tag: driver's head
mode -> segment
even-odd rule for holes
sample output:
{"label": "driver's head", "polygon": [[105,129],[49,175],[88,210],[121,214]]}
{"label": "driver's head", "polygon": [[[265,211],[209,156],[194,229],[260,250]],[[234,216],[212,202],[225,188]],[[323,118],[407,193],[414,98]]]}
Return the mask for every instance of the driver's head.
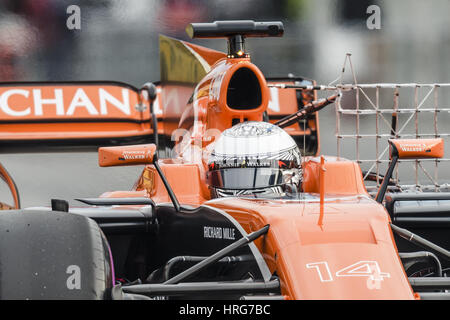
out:
{"label": "driver's head", "polygon": [[212,197],[236,196],[262,194],[281,194],[299,191],[302,180],[301,154],[299,149],[292,137],[279,127],[266,122],[256,122],[252,121],[238,124],[224,131],[215,144],[212,152],[208,160],[208,179],[212,192]]}

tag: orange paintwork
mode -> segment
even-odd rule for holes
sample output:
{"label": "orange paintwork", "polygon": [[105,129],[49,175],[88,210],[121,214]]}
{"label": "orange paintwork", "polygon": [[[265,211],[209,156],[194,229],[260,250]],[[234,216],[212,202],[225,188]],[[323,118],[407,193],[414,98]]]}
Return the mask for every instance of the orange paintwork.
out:
{"label": "orange paintwork", "polygon": [[390,139],[389,142],[391,145],[391,156],[392,154],[392,145],[397,149],[398,155],[400,159],[409,159],[432,158],[442,158],[444,155],[444,143],[442,138],[438,138],[434,139]]}
{"label": "orange paintwork", "polygon": [[[324,192],[328,194],[363,194],[368,195],[362,177],[361,169],[357,163],[346,159],[329,156],[324,156],[325,161],[324,166],[325,171],[324,178]],[[302,183],[303,192],[312,193],[320,193],[320,157],[305,157],[303,167],[303,185]]]}
{"label": "orange paintwork", "polygon": [[325,177],[325,171],[326,171],[324,163],[325,163],[325,160],[323,156],[320,157],[319,175],[319,179],[320,197],[320,208],[318,224],[319,226],[323,226],[324,208],[325,187],[324,179]]}
{"label": "orange paintwork", "polygon": [[[282,89],[274,87],[270,87],[270,99],[267,111],[269,116],[276,116],[277,118],[269,122],[273,123],[284,117],[290,115],[298,111],[297,93],[295,89]],[[320,152],[319,114],[317,112],[309,116],[312,118],[308,120],[308,127],[304,128],[298,122],[284,128],[287,133],[293,137],[306,135],[307,136],[311,135],[312,131],[315,131],[317,135],[317,143],[318,145],[317,152],[313,155],[318,156]],[[302,90],[301,95],[302,95],[303,105],[311,102],[317,100],[317,92],[309,90]],[[294,84],[295,81],[287,80],[282,82],[273,80],[268,83],[275,85],[278,84]],[[316,81],[312,81],[312,85],[316,85]]]}
{"label": "orange paintwork", "polygon": [[[320,158],[308,158],[304,163],[304,172],[308,172],[304,185],[308,190],[300,200],[278,200],[229,198],[211,199],[205,191],[206,182],[201,174],[201,165],[190,163],[179,164],[169,160],[159,160],[159,164],[181,203],[195,205],[205,204],[224,210],[238,221],[248,233],[270,224],[270,231],[264,238],[256,241],[271,271],[277,273],[282,283],[282,294],[292,299],[414,299],[413,293],[403,269],[389,225],[390,219],[383,206],[371,199],[364,188],[361,171],[356,163],[341,158],[325,157],[323,223],[319,226],[320,206],[319,185],[312,182],[320,176]],[[171,202],[161,180],[152,166],[147,166],[135,187],[136,192],[145,192],[157,203]],[[360,261],[375,262],[383,276],[379,283],[371,280],[364,268],[359,271],[364,273],[359,276],[336,276],[337,272]],[[316,263],[326,263],[334,280],[321,282],[318,270],[307,266]]]}
{"label": "orange paintwork", "polygon": [[[163,160],[158,160],[161,169],[171,185],[174,192],[181,203],[196,205],[200,205],[210,198],[209,189],[206,183],[203,167],[192,163],[175,163],[167,158]],[[147,195],[153,199],[157,203],[170,202],[170,199],[161,179],[153,166],[146,166],[141,176],[134,186],[135,191],[146,191]],[[171,184],[175,181],[180,181],[180,178],[189,183],[177,183]]]}
{"label": "orange paintwork", "polygon": [[[0,86],[0,140],[86,139],[131,137],[148,135],[152,133],[150,122],[149,104],[142,100],[138,90],[128,85],[117,83],[97,83],[81,82],[54,84],[49,83],[31,82],[29,83],[8,84]],[[143,111],[139,111],[138,105],[142,106]]]}
{"label": "orange paintwork", "polygon": [[[262,121],[263,112],[267,109],[269,98],[269,91],[264,76],[256,66],[250,62],[249,58],[241,58],[239,59],[222,59],[217,62],[206,76],[196,87],[193,94],[192,100],[186,108],[180,120],[180,128],[191,129],[191,135],[193,139],[201,139],[205,134],[208,129],[218,130],[221,132],[231,126],[233,119],[238,119],[242,122],[245,119],[249,121]],[[241,110],[230,108],[226,101],[228,85],[234,73],[240,68],[247,68],[254,72],[261,88],[261,104],[257,107],[250,110]]]}
{"label": "orange paintwork", "polygon": [[99,148],[98,153],[98,161],[100,166],[103,167],[118,166],[135,165],[152,163],[154,155],[156,148],[156,144],[147,144],[145,145],[117,146],[118,147],[103,147]]}
{"label": "orange paintwork", "polygon": [[212,49],[197,45],[187,42],[183,41],[184,44],[189,47],[202,57],[210,66],[214,65],[217,61],[221,59],[226,58],[226,54]]}
{"label": "orange paintwork", "polygon": [[[390,218],[383,206],[370,198],[364,186],[361,170],[357,163],[342,158],[326,157],[322,166],[319,157],[305,157],[303,163],[304,181],[300,198],[295,200],[281,200],[230,198],[211,199],[206,180],[206,166],[201,160],[193,161],[181,153],[177,159],[163,159],[157,161],[181,204],[208,205],[225,211],[238,221],[248,233],[270,224],[269,233],[255,242],[272,272],[280,278],[282,295],[289,299],[416,299],[400,260],[389,224]],[[263,112],[268,109],[269,91],[262,73],[247,59],[220,59],[198,85],[179,122],[179,126],[191,133],[190,145],[199,146],[195,141],[201,141],[204,148],[212,141],[208,140],[208,129],[217,129],[221,132],[232,125],[233,118],[261,121]],[[226,104],[226,90],[233,73],[241,67],[247,67],[255,73],[262,88],[262,101],[260,106],[251,110],[233,110]],[[136,194],[145,193],[157,203],[170,202],[167,192],[153,165],[147,165],[134,187]],[[191,153],[200,153],[196,159],[200,159],[205,149],[190,148]],[[323,198],[323,215],[319,226],[320,210],[320,193]],[[318,123],[312,120],[310,127],[318,130]],[[121,196],[122,192],[105,196]]]}
{"label": "orange paintwork", "polygon": [[4,181],[7,185],[11,192],[14,203],[14,207],[11,206],[4,203],[0,202],[0,210],[11,209],[19,209],[19,195],[16,188],[15,184],[12,178],[4,167],[0,163],[0,179]]}
{"label": "orange paintwork", "polygon": [[[179,161],[175,161],[168,159],[163,159],[158,162],[180,201],[194,205],[200,205],[205,201],[210,199],[209,190],[207,185],[205,172],[206,168],[202,164]],[[362,195],[369,196],[364,185],[360,168],[356,163],[347,159],[325,156],[325,161],[324,165],[325,173],[323,178],[324,182],[323,186],[325,194],[356,195]],[[170,201],[162,182],[153,166],[151,165],[145,167],[142,174],[134,188],[136,190],[146,190],[148,195],[152,197],[160,197],[166,202]],[[320,170],[320,158],[316,157],[306,157],[303,166],[304,177],[303,186],[303,192],[315,194],[320,194],[320,186],[319,182]],[[185,188],[185,184],[181,184],[176,181],[189,181],[189,188]],[[202,190],[199,197],[198,190]]]}
{"label": "orange paintwork", "polygon": [[111,192],[106,192],[101,195],[101,197],[108,197],[112,198],[117,197],[115,198],[134,197],[143,197],[148,196],[147,192],[143,191],[113,191]]}
{"label": "orange paintwork", "polygon": [[183,84],[177,84],[163,83],[158,86],[158,92],[157,99],[155,102],[155,112],[158,118],[158,133],[171,137],[174,132],[179,126],[180,119],[183,112],[185,110],[186,104],[193,92],[193,88],[191,85]]}
{"label": "orange paintwork", "polygon": [[[325,197],[325,208],[323,226],[317,224],[320,207],[319,200],[302,201],[224,199],[210,200],[207,204],[224,210],[236,218],[248,233],[270,224],[269,232],[264,239],[256,242],[271,270],[279,276],[282,284],[282,294],[292,299],[414,299],[413,293],[395,248],[393,236],[388,225],[389,221],[388,216],[382,207],[365,195],[347,197],[343,195]],[[380,270],[382,280],[373,283],[364,269],[360,270],[363,274],[359,276],[338,276],[338,272],[357,263],[366,261],[375,261]],[[313,267],[313,266],[324,267],[320,272]]]}
{"label": "orange paintwork", "polygon": [[[190,134],[187,140],[179,139],[177,156],[173,159],[159,159],[158,163],[181,204],[206,205],[225,211],[240,223],[248,233],[270,224],[269,233],[255,241],[270,270],[280,278],[282,295],[289,299],[416,299],[401,263],[389,224],[390,218],[383,206],[370,198],[365,189],[360,168],[357,163],[341,158],[325,157],[322,165],[318,154],[303,159],[304,180],[299,198],[291,200],[248,199],[235,197],[229,198],[211,199],[206,177],[205,155],[215,135],[232,126],[233,121],[262,121],[264,111],[281,116],[296,111],[297,103],[294,90],[269,90],[264,75],[248,58],[230,59],[219,53],[184,43],[183,48],[188,48],[203,58],[207,65],[207,74],[195,87],[192,95],[192,84],[162,83],[158,85],[154,109],[159,121],[158,132],[169,137],[181,128]],[[36,84],[4,85],[0,87],[0,115],[2,120],[0,138],[10,140],[121,137],[152,134],[149,107],[135,88],[116,84]],[[99,166],[147,164],[132,191],[105,192],[101,197],[150,197],[158,204],[171,201],[152,163],[155,145],[136,146],[100,148],[99,153]],[[227,103],[227,89],[233,74],[241,68],[247,68],[255,75],[261,89],[261,104],[249,110],[232,109]],[[285,129],[293,135],[303,135],[319,130],[317,113],[308,123],[310,131],[304,132],[297,124]],[[270,91],[278,93],[279,109],[269,109]],[[315,100],[316,92],[302,91],[304,102]],[[438,156],[440,144],[425,143],[432,148],[431,154]],[[401,148],[400,142],[393,141],[395,145]]]}
{"label": "orange paintwork", "polygon": [[[47,83],[43,82],[5,83],[0,86],[0,140],[53,140],[125,138],[148,136],[153,134],[148,103],[137,88],[127,84],[116,82],[80,82]],[[204,135],[208,129],[222,131],[230,126],[232,119],[261,121],[264,110],[270,115],[282,116],[293,113],[297,108],[296,89],[268,88],[263,74],[248,58],[234,59],[227,59],[224,53],[183,41],[178,42],[196,54],[211,69],[205,78],[198,83],[195,89],[191,83],[169,82],[162,82],[157,85],[157,97],[154,103],[154,110],[158,120],[158,133],[176,141],[176,129],[180,127],[193,131],[192,137]],[[254,72],[262,89],[262,99],[260,107],[250,110],[233,110],[226,105],[226,92],[228,84],[234,72],[243,67],[248,68]],[[294,123],[285,130],[294,137],[304,135],[303,129]],[[305,90],[302,94],[305,103],[316,99],[316,92]],[[310,128],[318,132],[318,114],[308,122]],[[271,81],[271,83],[293,83],[289,81]],[[186,104],[194,92],[193,103]],[[305,132],[308,136],[312,132],[308,128]],[[272,109],[267,106],[271,99]]]}

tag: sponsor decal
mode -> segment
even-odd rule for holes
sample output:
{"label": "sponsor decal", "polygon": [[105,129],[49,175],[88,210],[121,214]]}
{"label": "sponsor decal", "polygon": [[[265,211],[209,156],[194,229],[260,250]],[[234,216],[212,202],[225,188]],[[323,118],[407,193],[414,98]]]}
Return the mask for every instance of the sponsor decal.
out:
{"label": "sponsor decal", "polygon": [[203,229],[203,234],[204,238],[216,239],[235,240],[235,229],[233,228],[218,227],[204,226]]}
{"label": "sponsor decal", "polygon": [[316,270],[320,282],[333,282],[346,277],[357,277],[366,278],[366,287],[370,290],[381,290],[381,283],[387,278],[391,277],[390,273],[382,272],[378,261],[373,261],[363,260],[345,267],[337,271],[334,275],[334,277],[328,262],[326,261],[315,262],[306,264],[306,268]]}
{"label": "sponsor decal", "polygon": [[413,143],[408,143],[406,144],[400,144],[400,149],[404,152],[429,152],[432,150],[426,150],[426,146],[427,147],[425,144]]}
{"label": "sponsor decal", "polygon": [[[115,116],[127,116],[131,115],[131,101],[130,90],[125,88],[112,88],[108,89],[95,87],[91,88],[62,87],[46,88],[29,88],[25,87],[19,88],[18,87],[5,90],[0,90],[0,114],[3,118],[38,117],[48,118],[55,117],[102,116],[114,115]],[[133,100],[137,100],[137,96]]]}
{"label": "sponsor decal", "polygon": [[122,155],[118,159],[122,161],[129,160],[141,160],[150,159],[151,157],[151,151],[135,150],[131,151],[123,151]]}

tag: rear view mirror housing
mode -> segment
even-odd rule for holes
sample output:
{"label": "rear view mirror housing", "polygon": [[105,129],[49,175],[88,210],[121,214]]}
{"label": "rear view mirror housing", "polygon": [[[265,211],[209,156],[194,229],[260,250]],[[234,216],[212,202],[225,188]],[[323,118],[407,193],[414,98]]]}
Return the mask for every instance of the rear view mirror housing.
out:
{"label": "rear view mirror housing", "polygon": [[111,147],[101,147],[98,151],[98,161],[100,167],[123,166],[149,164],[153,164],[159,175],[177,212],[180,212],[181,207],[167,179],[158,164],[156,151],[158,147],[154,144],[142,144],[140,145],[119,146]]}
{"label": "rear view mirror housing", "polygon": [[141,145],[120,146],[110,147],[102,147],[98,149],[98,162],[100,167],[123,166],[148,164],[153,163],[154,158],[156,150],[156,144],[143,144]]}
{"label": "rear view mirror housing", "polygon": [[437,138],[433,139],[389,139],[390,147],[390,156],[391,160],[395,155],[400,159],[412,159],[435,158],[442,158],[444,155],[444,143],[442,138]]}
{"label": "rear view mirror housing", "polygon": [[436,138],[434,139],[389,139],[388,141],[390,145],[390,163],[386,174],[376,196],[375,200],[380,203],[382,203],[387,189],[388,183],[391,177],[396,164],[399,159],[412,159],[435,158],[442,158],[444,155],[444,143],[442,138]]}

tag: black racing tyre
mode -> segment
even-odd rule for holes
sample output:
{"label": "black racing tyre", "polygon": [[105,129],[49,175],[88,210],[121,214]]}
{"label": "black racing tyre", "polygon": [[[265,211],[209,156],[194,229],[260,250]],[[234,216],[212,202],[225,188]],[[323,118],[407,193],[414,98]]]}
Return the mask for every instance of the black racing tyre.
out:
{"label": "black racing tyre", "polygon": [[109,246],[105,237],[95,221],[80,215],[64,212],[29,210],[0,211],[0,299],[80,299],[84,300],[99,299],[109,299],[114,277],[112,261]]}

